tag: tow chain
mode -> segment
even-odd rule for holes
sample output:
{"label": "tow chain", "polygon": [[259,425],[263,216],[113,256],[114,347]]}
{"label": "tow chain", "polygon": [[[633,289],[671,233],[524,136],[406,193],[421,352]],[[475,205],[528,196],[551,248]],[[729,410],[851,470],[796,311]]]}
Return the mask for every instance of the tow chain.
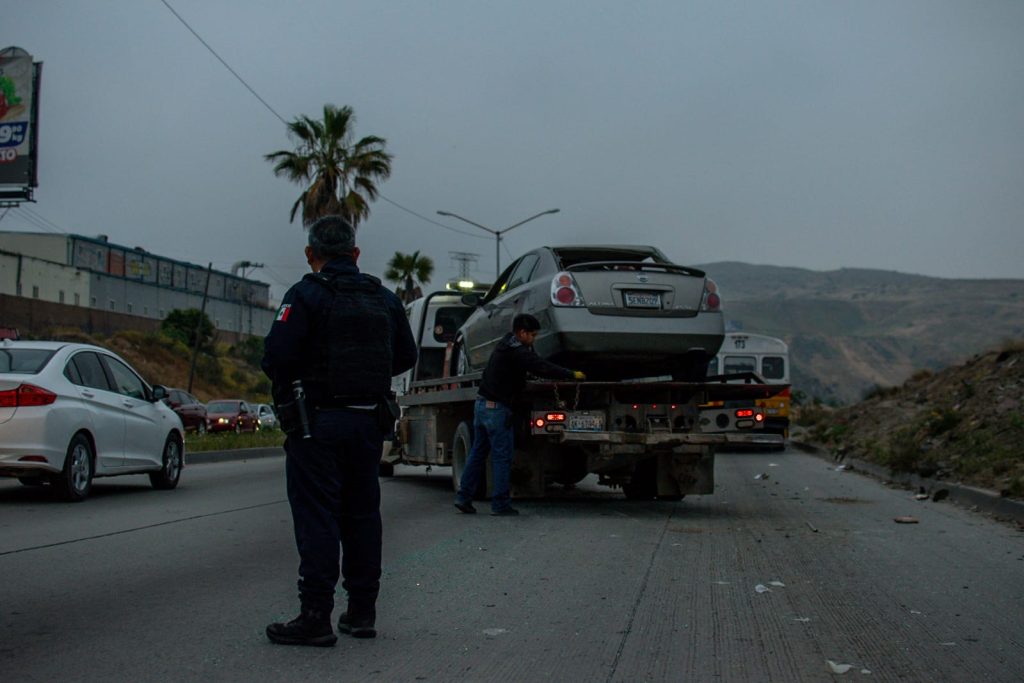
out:
{"label": "tow chain", "polygon": [[[558,410],[566,410],[566,403],[560,398],[558,390],[558,384],[554,382],[553,386],[555,406]],[[575,383],[575,396],[572,408],[573,411],[577,410],[579,404],[581,387],[581,383]]]}

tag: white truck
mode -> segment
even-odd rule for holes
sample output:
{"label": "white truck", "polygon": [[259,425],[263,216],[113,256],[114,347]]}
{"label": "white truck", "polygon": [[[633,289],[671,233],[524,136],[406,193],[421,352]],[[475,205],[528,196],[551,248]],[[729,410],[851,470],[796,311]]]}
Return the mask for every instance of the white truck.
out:
{"label": "white truck", "polygon": [[[515,407],[515,454],[511,479],[514,497],[543,497],[549,485],[573,486],[589,474],[597,474],[599,484],[621,487],[627,498],[677,500],[688,494],[711,494],[714,487],[714,457],[716,447],[731,444],[781,446],[782,437],[763,432],[764,412],[757,408],[701,408],[702,404],[769,397],[783,390],[783,386],[762,384],[752,375],[745,384],[729,383],[710,378],[705,382],[678,382],[662,377],[610,382],[530,381]],[[402,412],[395,439],[382,461],[382,474],[391,474],[394,464],[451,466],[453,486],[456,490],[473,442],[473,409],[481,372],[450,376],[451,344],[457,329],[473,309],[462,302],[459,292],[435,292],[408,305],[407,310],[420,353],[417,366],[393,383]],[[492,482],[488,465],[487,489]],[[488,489],[477,493],[486,497]]]}

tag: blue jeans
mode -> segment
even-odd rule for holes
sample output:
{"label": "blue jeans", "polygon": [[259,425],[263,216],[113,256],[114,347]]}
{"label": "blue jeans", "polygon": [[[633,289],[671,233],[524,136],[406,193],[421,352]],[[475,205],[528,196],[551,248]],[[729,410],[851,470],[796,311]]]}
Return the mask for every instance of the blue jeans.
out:
{"label": "blue jeans", "polygon": [[379,589],[382,529],[380,512],[379,465],[381,454],[382,436],[372,411],[335,410],[315,410],[311,416],[311,439],[289,436],[285,442],[287,487],[300,559],[298,588],[302,605],[330,613],[340,570],[350,607],[362,613],[373,613]]}
{"label": "blue jeans", "polygon": [[[485,467],[488,450],[492,461],[493,489],[491,499],[492,511],[498,512],[510,506],[510,475],[513,456],[513,439],[512,412],[510,408],[500,403],[488,401],[482,398],[477,398],[474,407],[473,441],[466,465],[461,475],[460,486],[456,499],[459,504],[470,503],[480,483],[485,480]],[[488,402],[495,407],[487,407]]]}

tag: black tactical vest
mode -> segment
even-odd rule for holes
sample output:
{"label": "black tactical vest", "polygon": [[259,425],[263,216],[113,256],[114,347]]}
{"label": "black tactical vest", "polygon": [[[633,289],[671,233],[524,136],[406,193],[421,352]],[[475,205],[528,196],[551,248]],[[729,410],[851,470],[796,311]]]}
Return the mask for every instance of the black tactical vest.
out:
{"label": "black tactical vest", "polygon": [[324,393],[320,399],[344,403],[348,400],[356,401],[382,397],[390,390],[393,334],[392,323],[380,280],[367,275],[311,273],[304,277],[329,289],[328,302],[314,321],[314,334],[320,341],[316,355],[310,367],[310,376],[303,378],[304,385],[314,389],[313,393]]}

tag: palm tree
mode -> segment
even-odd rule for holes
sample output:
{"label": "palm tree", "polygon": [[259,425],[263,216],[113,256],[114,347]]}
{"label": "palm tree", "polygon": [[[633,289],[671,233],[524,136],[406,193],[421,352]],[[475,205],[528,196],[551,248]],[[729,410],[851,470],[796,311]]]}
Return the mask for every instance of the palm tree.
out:
{"label": "palm tree", "polygon": [[377,182],[390,176],[392,155],[383,150],[387,140],[374,136],[366,136],[352,144],[355,116],[351,107],[325,104],[321,121],[303,115],[288,124],[289,137],[297,143],[294,151],[282,150],[265,155],[266,160],[274,163],[274,175],[283,176],[305,188],[291,209],[290,218],[292,222],[301,206],[303,224],[308,225],[324,215],[342,214],[355,226],[369,215],[369,203],[378,197]]}
{"label": "palm tree", "polygon": [[394,257],[387,263],[387,269],[384,274],[385,279],[399,284],[396,288],[396,294],[402,299],[403,303],[409,303],[422,295],[422,290],[415,283],[428,284],[434,268],[433,260],[426,256],[419,256],[421,252],[417,251],[410,255],[395,252]]}

